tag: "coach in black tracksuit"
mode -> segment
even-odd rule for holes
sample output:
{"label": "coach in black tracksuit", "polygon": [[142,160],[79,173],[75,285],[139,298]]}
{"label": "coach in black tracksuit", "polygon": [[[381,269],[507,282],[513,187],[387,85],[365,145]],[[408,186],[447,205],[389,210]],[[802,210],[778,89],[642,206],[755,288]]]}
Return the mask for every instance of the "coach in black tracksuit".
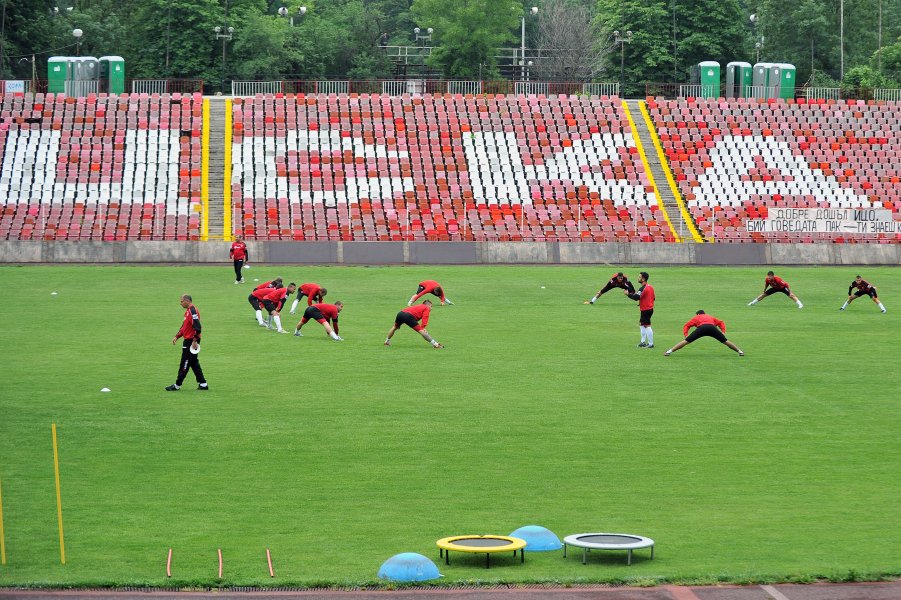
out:
{"label": "coach in black tracksuit", "polygon": [[192,370],[198,383],[198,390],[209,390],[208,385],[204,376],[198,359],[201,337],[201,324],[198,311],[192,302],[192,297],[188,295],[183,295],[180,300],[180,304],[185,309],[184,320],[180,329],[171,342],[174,346],[179,338],[183,338],[182,353],[176,382],[172,385],[166,387],[166,391],[175,391],[179,390],[189,370]]}

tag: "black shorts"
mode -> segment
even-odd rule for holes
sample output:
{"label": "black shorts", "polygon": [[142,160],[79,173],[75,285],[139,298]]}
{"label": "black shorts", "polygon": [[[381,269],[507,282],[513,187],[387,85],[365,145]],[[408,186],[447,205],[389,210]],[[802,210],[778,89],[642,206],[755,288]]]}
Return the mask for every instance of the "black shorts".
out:
{"label": "black shorts", "polygon": [[651,318],[655,309],[651,309],[645,310],[640,311],[640,318],[639,323],[643,326],[651,326]]}
{"label": "black shorts", "polygon": [[728,340],[721,330],[715,325],[707,323],[709,324],[704,324],[696,328],[685,339],[686,343],[691,343],[702,337],[712,337],[722,343],[724,343]]}
{"label": "black shorts", "polygon": [[600,296],[614,289],[618,288],[626,290],[627,292],[631,294],[635,292],[634,286],[630,282],[623,284],[619,284],[613,283],[608,281],[608,283],[600,290]]}
{"label": "black shorts", "polygon": [[248,300],[254,309],[255,310],[261,310],[261,307],[259,299],[254,296],[252,295],[253,294],[249,295]]}
{"label": "black shorts", "polygon": [[275,312],[280,312],[283,305],[283,300],[276,303],[268,300],[264,300],[263,305],[266,311],[270,313]]}
{"label": "black shorts", "polygon": [[764,292],[764,296],[769,296],[775,293],[782,293],[788,296],[792,295],[791,294],[790,289],[791,288],[787,287],[780,289],[778,289],[771,287]]}
{"label": "black shorts", "polygon": [[395,323],[395,327],[399,327],[405,324],[411,328],[417,331],[422,329],[418,321],[415,316],[408,312],[400,311],[396,316]]}
{"label": "black shorts", "polygon": [[318,322],[322,322],[326,320],[326,318],[320,310],[314,306],[310,306],[305,309],[303,316],[304,321],[310,320],[314,320]]}
{"label": "black shorts", "polygon": [[855,297],[868,296],[872,298],[877,298],[877,292],[875,287],[869,289],[869,291],[865,291],[857,290],[854,293]]}

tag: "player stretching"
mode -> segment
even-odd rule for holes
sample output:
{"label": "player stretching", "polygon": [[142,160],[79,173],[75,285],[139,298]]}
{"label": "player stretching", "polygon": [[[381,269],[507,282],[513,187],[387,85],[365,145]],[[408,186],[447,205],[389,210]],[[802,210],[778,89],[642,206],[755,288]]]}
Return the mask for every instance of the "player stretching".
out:
{"label": "player stretching", "polygon": [[791,291],[788,283],[779,277],[775,276],[773,271],[769,271],[765,280],[764,290],[762,294],[750,302],[747,306],[751,306],[757,303],[765,297],[769,296],[776,293],[782,293],[788,296],[797,303],[799,309],[803,309],[803,303]]}
{"label": "player stretching", "polygon": [[296,289],[296,283],[290,283],[287,288],[264,288],[260,290],[256,290],[252,293],[252,297],[257,297],[261,302],[263,307],[269,315],[269,319],[264,323],[259,318],[259,310],[257,314],[261,326],[270,327],[270,321],[274,321],[278,333],[284,334],[289,332],[282,328],[280,317],[280,312],[284,306],[288,296],[292,294]]}
{"label": "player stretching", "polygon": [[297,325],[294,334],[295,336],[302,337],[301,329],[308,320],[314,320],[323,325],[326,332],[334,341],[345,341],[338,334],[338,314],[343,310],[343,302],[337,301],[334,305],[330,304],[314,304],[306,309],[301,320]]}
{"label": "player stretching", "polygon": [[312,306],[315,303],[320,303],[324,302],[324,297],[327,293],[326,289],[321,287],[315,283],[303,283],[298,289],[298,293],[297,297],[293,302],[290,311],[291,314],[295,314],[298,305],[301,299],[306,295],[308,302],[308,306]]}
{"label": "player stretching", "polygon": [[397,313],[394,324],[388,333],[384,345],[390,347],[390,340],[398,329],[405,324],[417,332],[436,349],[444,348],[444,346],[431,337],[425,328],[428,323],[432,302],[426,299],[422,304],[406,308]]}
{"label": "player stretching", "polygon": [[[683,327],[683,335],[685,339],[679,342],[673,347],[665,352],[663,356],[668,356],[701,337],[707,336],[712,337],[736,352],[740,356],[744,356],[744,352],[725,337],[726,326],[724,322],[711,316],[706,314],[704,310],[698,310],[695,317],[688,321]],[[695,329],[689,336],[688,332],[693,326]]]}
{"label": "player stretching", "polygon": [[638,280],[640,287],[636,292],[630,294],[628,290],[624,290],[624,294],[628,297],[639,302],[640,316],[639,322],[641,335],[641,340],[637,347],[642,348],[654,348],[653,335],[653,331],[651,327],[651,318],[654,311],[655,293],[653,287],[648,284],[649,274],[646,272],[640,272]]}
{"label": "player stretching", "polygon": [[583,302],[583,304],[593,304],[605,293],[615,288],[620,288],[626,290],[630,294],[634,294],[635,290],[633,285],[629,280],[621,271],[612,276],[610,280],[606,284],[591,300]]}
{"label": "player stretching", "polygon": [[[863,296],[869,296],[879,307],[882,313],[886,313],[886,309],[883,304],[879,301],[876,288],[871,284],[865,280],[858,274],[855,279],[851,283],[848,290],[848,298],[840,308],[840,310],[844,310],[856,299]],[[856,288],[855,292],[851,293]]]}
{"label": "player stretching", "polygon": [[431,280],[426,280],[419,283],[417,291],[408,302],[408,306],[412,306],[413,303],[421,297],[427,294],[431,294],[441,299],[441,305],[453,305],[453,303],[446,297],[442,287],[437,281]]}

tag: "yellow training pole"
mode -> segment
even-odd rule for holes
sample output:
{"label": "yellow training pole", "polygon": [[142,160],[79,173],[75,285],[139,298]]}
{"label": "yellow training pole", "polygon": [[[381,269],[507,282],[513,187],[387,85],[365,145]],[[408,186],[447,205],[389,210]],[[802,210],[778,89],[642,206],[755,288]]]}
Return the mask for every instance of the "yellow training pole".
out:
{"label": "yellow training pole", "polygon": [[6,565],[5,539],[4,534],[3,520],[2,497],[2,480],[0,480],[0,565]]}
{"label": "yellow training pole", "polygon": [[59,535],[61,564],[65,565],[65,552],[64,541],[63,522],[61,504],[61,494],[58,459],[58,448],[57,441],[56,424],[52,422],[52,436],[54,460],[55,480],[58,515]]}

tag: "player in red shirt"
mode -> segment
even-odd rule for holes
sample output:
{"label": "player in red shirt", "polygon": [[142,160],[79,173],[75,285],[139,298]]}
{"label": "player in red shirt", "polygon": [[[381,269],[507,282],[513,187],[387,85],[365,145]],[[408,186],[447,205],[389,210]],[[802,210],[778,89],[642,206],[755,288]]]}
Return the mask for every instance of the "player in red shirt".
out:
{"label": "player in red shirt", "polygon": [[238,236],[232,244],[230,248],[229,255],[233,261],[236,278],[234,284],[244,283],[242,269],[246,263],[249,263],[249,252],[246,245],[241,236]]}
{"label": "player in red shirt", "polygon": [[267,313],[275,324],[279,333],[289,333],[282,329],[280,318],[280,311],[283,307],[288,295],[292,294],[296,289],[296,283],[290,283],[287,288],[282,287],[274,288],[265,287],[254,290],[251,294],[248,299],[251,304],[254,308],[258,322],[261,327],[270,327],[270,322],[262,320],[262,310],[265,309]]}
{"label": "player in red shirt", "polygon": [[321,303],[310,306],[306,309],[301,320],[297,325],[294,334],[295,336],[302,337],[301,329],[308,320],[314,320],[323,325],[326,332],[334,341],[345,341],[338,334],[338,315],[343,309],[343,302],[338,301],[333,304],[325,304]]}
{"label": "player in red shirt", "polygon": [[425,328],[428,323],[432,302],[426,299],[422,304],[406,308],[397,313],[394,324],[387,335],[384,345],[390,346],[390,340],[398,329],[405,324],[417,332],[436,349],[444,348],[444,346],[432,338]]}
{"label": "player in red shirt", "polygon": [[315,303],[320,303],[324,302],[324,297],[327,293],[327,289],[321,287],[315,283],[303,283],[298,289],[298,293],[297,298],[293,301],[290,312],[291,314],[295,314],[298,305],[301,299],[306,296],[308,300],[308,306],[311,306]]}
{"label": "player in red shirt", "polygon": [[184,294],[180,299],[180,304],[185,310],[182,326],[172,340],[174,346],[179,339],[183,339],[182,352],[179,369],[175,383],[164,388],[168,391],[178,391],[183,383],[189,369],[192,370],[197,381],[199,390],[209,390],[208,384],[201,369],[198,358],[201,338],[201,325],[199,313],[193,304],[191,295]]}
{"label": "player in red shirt", "polygon": [[254,288],[255,291],[260,289],[267,288],[278,288],[283,287],[283,278],[279,277],[271,281],[265,282],[259,285]]}
{"label": "player in red shirt", "polygon": [[408,306],[412,306],[414,302],[424,295],[431,294],[441,299],[441,305],[453,305],[453,303],[446,297],[442,287],[437,281],[431,280],[426,280],[419,283],[417,291],[408,302]]}
{"label": "player in red shirt", "polygon": [[[698,310],[695,317],[688,321],[683,327],[683,335],[685,339],[679,342],[670,349],[665,352],[663,356],[668,356],[698,339],[707,336],[712,337],[736,352],[740,356],[744,356],[744,352],[725,337],[726,327],[724,322],[710,315],[708,315],[702,310]],[[696,329],[689,335],[689,330],[694,327]]]}
{"label": "player in red shirt", "polygon": [[654,311],[655,293],[653,287],[648,283],[649,275],[647,272],[640,272],[638,280],[640,286],[638,290],[632,293],[624,289],[624,294],[628,297],[639,302],[640,318],[639,322],[641,338],[638,348],[654,348],[653,333],[651,325],[651,318]]}
{"label": "player in red shirt", "polygon": [[848,290],[848,298],[840,308],[840,310],[844,310],[852,302],[856,299],[863,296],[869,296],[879,307],[882,313],[886,313],[886,309],[879,299],[875,286],[866,281],[858,274],[851,283]]}
{"label": "player in red shirt", "polygon": [[803,308],[802,302],[791,291],[788,283],[779,277],[775,276],[773,271],[769,271],[765,280],[764,289],[763,293],[748,304],[749,307],[757,303],[765,297],[769,296],[776,293],[782,293],[788,296],[795,301],[799,309]]}
{"label": "player in red shirt", "polygon": [[624,273],[618,272],[611,277],[611,278],[602,289],[598,291],[594,297],[587,301],[584,301],[583,304],[593,304],[605,293],[615,288],[620,288],[625,290],[630,294],[635,293],[635,288]]}

